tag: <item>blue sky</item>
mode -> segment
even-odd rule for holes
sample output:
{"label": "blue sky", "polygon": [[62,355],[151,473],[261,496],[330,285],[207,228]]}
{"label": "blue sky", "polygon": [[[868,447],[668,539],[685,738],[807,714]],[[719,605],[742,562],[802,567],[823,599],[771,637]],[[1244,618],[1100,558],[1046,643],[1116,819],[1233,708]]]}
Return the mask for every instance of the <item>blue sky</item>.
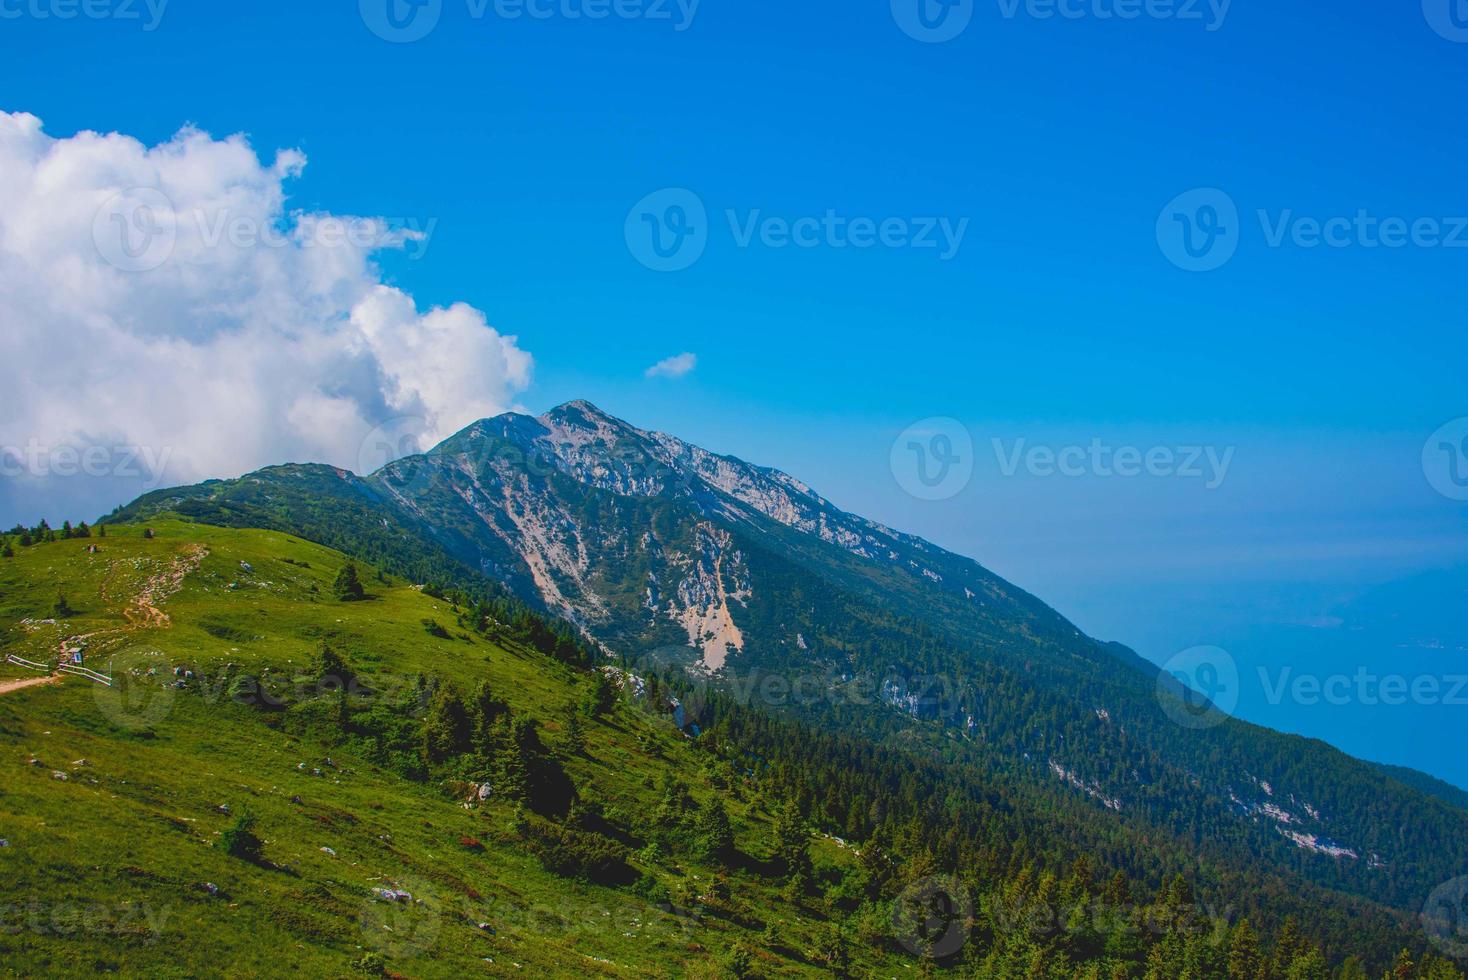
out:
{"label": "blue sky", "polygon": [[[1415,3],[1291,6],[1234,0],[1225,17],[1104,19],[1116,2],[1086,0],[1081,18],[1037,17],[1035,6],[975,3],[967,30],[945,44],[922,43],[901,30],[887,2],[703,3],[688,17],[571,18],[585,0],[558,0],[550,18],[474,17],[466,0],[444,0],[437,27],[416,43],[388,43],[369,30],[356,4],[168,2],[154,29],[123,17],[57,19],[55,0],[10,1],[0,22],[0,108],[37,114],[52,136],[115,129],[154,145],[189,122],[219,137],[244,132],[267,161],[278,148],[300,148],[311,162],[289,186],[292,206],[432,224],[425,251],[382,257],[386,278],[427,306],[467,301],[535,357],[534,381],[516,400],[533,411],[581,396],[637,423],[799,474],[838,503],[966,553],[1043,596],[1095,634],[1131,643],[1157,661],[1196,643],[1226,647],[1250,670],[1288,660],[1307,645],[1344,664],[1413,662],[1412,671],[1468,671],[1468,624],[1433,605],[1462,591],[1396,589],[1369,644],[1341,624],[1390,583],[1437,575],[1468,582],[1468,508],[1431,488],[1420,459],[1430,434],[1468,412],[1468,232],[1451,221],[1468,213],[1467,45]],[[1468,784],[1468,768],[1444,740],[1461,736],[1468,707],[1437,706],[1384,718],[1256,704],[1245,690],[1242,715],[1330,738],[1354,752],[1419,766]],[[1222,485],[1174,477],[1004,475],[991,440],[1005,444],[1233,448]],[[759,217],[967,222],[956,256],[918,247],[740,247],[736,226]],[[974,477],[956,495],[934,502],[907,495],[890,470],[892,442],[916,419],[955,419],[974,439]],[[659,273],[640,263],[626,231],[634,204],[666,188],[687,189],[707,211],[705,251],[688,269]],[[1213,272],[1185,272],[1158,243],[1168,203],[1197,188],[1218,188],[1239,211],[1233,257]],[[1464,247],[1374,247],[1353,228],[1342,247],[1302,247],[1297,219],[1358,215],[1434,222]],[[680,378],[645,377],[648,366],[686,351],[698,367]]]}

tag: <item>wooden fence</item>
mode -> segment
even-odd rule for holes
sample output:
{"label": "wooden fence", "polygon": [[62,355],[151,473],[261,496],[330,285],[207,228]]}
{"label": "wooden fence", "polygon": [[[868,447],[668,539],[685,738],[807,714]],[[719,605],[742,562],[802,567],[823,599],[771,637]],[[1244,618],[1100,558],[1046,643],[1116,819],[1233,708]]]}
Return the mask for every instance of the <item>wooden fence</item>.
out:
{"label": "wooden fence", "polygon": [[62,672],[79,676],[97,683],[111,687],[113,683],[112,678],[87,668],[71,664],[63,664],[58,668]]}
{"label": "wooden fence", "polygon": [[53,669],[50,665],[42,664],[23,659],[14,655],[6,655],[5,661],[29,669],[45,673],[52,673]]}

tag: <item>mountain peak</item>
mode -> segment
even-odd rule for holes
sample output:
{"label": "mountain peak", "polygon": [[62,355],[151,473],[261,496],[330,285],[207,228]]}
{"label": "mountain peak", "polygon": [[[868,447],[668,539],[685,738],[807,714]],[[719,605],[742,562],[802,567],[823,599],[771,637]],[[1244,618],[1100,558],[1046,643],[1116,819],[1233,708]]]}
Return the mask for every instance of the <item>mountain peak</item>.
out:
{"label": "mountain peak", "polygon": [[558,406],[545,413],[545,418],[553,418],[562,419],[568,416],[580,415],[588,417],[594,420],[621,423],[621,420],[605,412],[588,400],[582,399],[575,399]]}

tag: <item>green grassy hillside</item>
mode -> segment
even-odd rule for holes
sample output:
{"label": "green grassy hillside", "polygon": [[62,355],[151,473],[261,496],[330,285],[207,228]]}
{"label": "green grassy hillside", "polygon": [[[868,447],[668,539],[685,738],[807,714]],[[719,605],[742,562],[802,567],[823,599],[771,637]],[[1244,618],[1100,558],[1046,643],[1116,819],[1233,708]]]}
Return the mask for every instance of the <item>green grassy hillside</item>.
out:
{"label": "green grassy hillside", "polygon": [[[294,971],[326,976],[381,969],[402,975],[667,976],[727,973],[737,937],[749,937],[753,962],[769,975],[806,975],[826,933],[822,910],[786,901],[779,880],[763,870],[774,848],[772,815],[759,795],[668,725],[621,701],[600,719],[584,718],[584,751],[556,755],[578,792],[577,808],[627,855],[626,881],[607,886],[549,870],[526,841],[553,824],[509,801],[464,802],[472,794],[451,779],[406,778],[392,753],[332,727],[335,696],[310,680],[325,642],[364,678],[348,707],[353,716],[421,714],[418,677],[435,675],[468,690],[486,679],[512,715],[536,718],[545,744],[558,745],[568,722],[562,706],[582,700],[591,677],[518,645],[462,628],[450,605],[402,582],[364,573],[367,601],[339,603],[332,595],[342,556],[278,533],[228,530],[164,522],[147,541],[139,528],[109,527],[107,538],[37,545],[0,564],[0,618],[6,654],[52,660],[67,637],[87,636],[86,665],[116,677],[113,689],[77,677],[0,696],[0,879],[4,879],[0,971],[15,976],[102,971],[142,976],[257,975]],[[685,859],[637,836],[675,779],[687,785],[696,807],[722,789],[740,856],[726,864]],[[229,855],[226,832],[248,810],[264,846],[257,862]],[[857,861],[849,849],[817,838],[813,847],[817,875],[839,875]],[[263,686],[289,709],[262,709],[237,681],[247,675],[274,678]],[[897,959],[871,949],[854,951],[857,965],[896,967]],[[7,663],[0,680],[36,676]],[[413,900],[383,899],[373,889],[409,892]],[[57,619],[58,592],[74,613]]]}
{"label": "green grassy hillside", "polygon": [[38,664],[79,654],[112,685],[0,663],[0,975],[254,976],[265,975],[758,977],[947,975],[1068,980],[1165,980],[1180,976],[1317,980],[1392,975],[1413,980],[1463,980],[1410,918],[1282,878],[1202,863],[1189,875],[1176,847],[1097,818],[1080,798],[1062,810],[1046,797],[949,756],[939,729],[902,747],[811,727],[678,680],[589,663],[587,651],[516,606],[453,599],[279,531],[227,529],[162,518],[149,526],[112,525],[81,538],[38,533],[0,557],[0,653]]}

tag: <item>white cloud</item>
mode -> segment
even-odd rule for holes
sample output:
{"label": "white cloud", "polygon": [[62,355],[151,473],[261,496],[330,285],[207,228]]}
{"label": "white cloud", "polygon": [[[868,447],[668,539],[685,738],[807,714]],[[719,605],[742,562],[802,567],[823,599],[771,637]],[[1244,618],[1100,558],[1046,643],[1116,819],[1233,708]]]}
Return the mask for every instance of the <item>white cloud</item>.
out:
{"label": "white cloud", "polygon": [[[423,449],[478,418],[506,411],[530,381],[532,358],[466,304],[420,312],[410,295],[383,283],[372,256],[383,248],[423,245],[425,233],[391,227],[387,221],[288,210],[285,185],[307,162],[298,151],[282,151],[266,166],[243,137],[217,139],[191,128],[152,148],[126,135],[87,133],[60,139],[47,136],[36,116],[0,112],[0,365],[5,372],[0,417],[0,523],[56,515],[91,517],[152,486],[231,476],[282,461],[319,461],[359,470],[368,433],[393,418],[414,417],[406,450]],[[125,466],[125,447],[138,447],[167,471],[157,474],[137,459]],[[72,458],[91,447],[90,465]]]}
{"label": "white cloud", "polygon": [[685,352],[674,356],[667,358],[648,368],[644,376],[650,379],[659,377],[676,379],[686,376],[697,367],[697,356],[692,353]]}

